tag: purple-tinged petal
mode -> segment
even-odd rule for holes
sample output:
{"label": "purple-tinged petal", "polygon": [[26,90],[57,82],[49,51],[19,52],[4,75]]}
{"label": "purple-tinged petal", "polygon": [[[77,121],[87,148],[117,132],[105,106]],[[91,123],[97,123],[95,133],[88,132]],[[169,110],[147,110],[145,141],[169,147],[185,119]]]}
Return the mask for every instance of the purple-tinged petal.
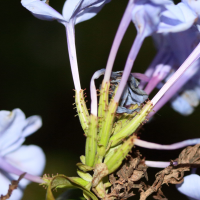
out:
{"label": "purple-tinged petal", "polygon": [[183,183],[176,185],[178,191],[185,195],[194,199],[199,200],[200,198],[200,176],[195,174],[190,174],[192,175],[189,175],[185,177],[184,176],[184,180]]}
{"label": "purple-tinged petal", "polygon": [[28,10],[36,17],[43,20],[57,20],[62,23],[64,21],[65,21],[62,15],[59,13],[46,3],[46,1],[34,0],[21,0],[21,4]]}

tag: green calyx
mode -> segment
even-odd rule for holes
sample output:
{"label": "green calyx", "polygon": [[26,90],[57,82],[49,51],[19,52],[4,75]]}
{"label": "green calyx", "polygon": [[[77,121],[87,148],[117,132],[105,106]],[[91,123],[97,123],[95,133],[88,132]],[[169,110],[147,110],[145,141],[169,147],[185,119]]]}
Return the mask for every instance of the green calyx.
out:
{"label": "green calyx", "polygon": [[105,117],[106,110],[108,109],[108,101],[109,91],[110,83],[108,82],[104,82],[103,80],[101,87],[100,93],[99,96],[100,96],[99,100],[98,115],[99,122],[98,122],[99,124],[100,129],[101,127],[102,121]]}
{"label": "green calyx", "polygon": [[86,145],[85,154],[85,164],[90,167],[93,167],[95,159],[97,146],[97,132],[98,124],[98,120],[97,116],[95,116],[91,114],[90,117],[89,125],[89,129],[87,133]]}
{"label": "green calyx", "polygon": [[[77,163],[78,168],[77,172],[80,178],[73,178],[73,181],[77,182],[84,188],[83,193],[84,196],[87,200],[95,198],[88,191],[93,190],[97,197],[102,199],[106,198],[106,192],[111,185],[108,179],[108,175],[116,171],[120,166],[134,145],[134,141],[137,137],[133,134],[145,121],[147,116],[153,107],[150,101],[148,101],[143,104],[133,104],[128,107],[129,112],[121,113],[116,113],[119,104],[113,98],[117,90],[118,86],[110,89],[110,83],[106,82],[103,82],[101,87],[100,94],[98,112],[98,116],[91,114],[89,116],[84,99],[83,90],[76,94],[76,106],[80,121],[87,138],[86,140],[85,155],[80,157],[81,163]],[[94,172],[92,176],[92,171]]]}
{"label": "green calyx", "polygon": [[110,158],[110,159],[105,160],[105,165],[107,166],[108,174],[112,173],[119,168],[119,167],[122,163],[122,162],[132,148],[134,144],[134,139],[137,137],[133,135],[134,136],[128,137],[130,138],[123,143],[123,144],[118,147],[120,148],[116,148],[113,154]]}
{"label": "green calyx", "polygon": [[127,123],[124,123],[124,126],[115,133],[110,139],[111,147],[115,146],[120,143],[122,142],[122,140],[129,136],[145,121],[146,117],[152,109],[153,106],[152,105],[150,101],[140,110],[140,112],[136,114],[136,115],[133,113],[135,116]]}
{"label": "green calyx", "polygon": [[99,134],[98,148],[97,149],[98,154],[102,159],[105,156],[109,141],[112,131],[114,121],[115,117],[115,113],[118,106],[118,102],[117,104],[114,100],[112,100],[109,105],[109,107],[106,113],[105,119],[102,122],[102,126],[101,130]]}
{"label": "green calyx", "polygon": [[86,135],[87,135],[87,133],[89,125],[89,115],[86,105],[84,98],[84,90],[80,90],[78,93],[76,90],[75,97],[75,102],[77,111],[81,125]]}

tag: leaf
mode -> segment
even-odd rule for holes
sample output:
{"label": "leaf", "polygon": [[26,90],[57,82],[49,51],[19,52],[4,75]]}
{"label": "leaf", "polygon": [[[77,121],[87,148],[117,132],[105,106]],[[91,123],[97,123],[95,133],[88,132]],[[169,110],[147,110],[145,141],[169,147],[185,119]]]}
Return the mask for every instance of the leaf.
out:
{"label": "leaf", "polygon": [[83,172],[79,170],[77,170],[77,174],[83,179],[86,181],[91,182],[92,180],[92,176],[88,173]]}
{"label": "leaf", "polygon": [[79,169],[85,172],[90,171],[92,171],[94,168],[81,163],[78,163],[76,164]]}
{"label": "leaf", "polygon": [[[52,177],[50,181],[48,177],[48,181],[46,181],[46,183],[48,187],[47,193],[46,200],[55,200],[55,199],[52,193],[52,189],[63,188],[76,188],[81,189],[84,193],[85,194],[94,200],[98,200],[97,198],[92,192],[85,188],[85,187],[88,183],[88,182],[80,178],[76,177],[68,177],[64,175],[57,175],[53,177]],[[45,176],[44,179],[45,181]]]}

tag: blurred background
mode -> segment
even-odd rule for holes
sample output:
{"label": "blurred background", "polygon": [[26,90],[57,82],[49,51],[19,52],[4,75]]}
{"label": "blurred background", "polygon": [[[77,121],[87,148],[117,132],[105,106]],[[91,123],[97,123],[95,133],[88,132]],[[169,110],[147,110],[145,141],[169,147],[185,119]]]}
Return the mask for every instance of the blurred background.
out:
{"label": "blurred background", "polygon": [[[0,62],[0,92],[1,96],[0,101],[0,110],[11,110],[15,108],[19,108],[23,110],[27,117],[36,114],[41,116],[43,120],[43,126],[39,131],[27,138],[25,144],[35,144],[43,148],[46,155],[47,161],[46,167],[44,173],[51,174],[61,173],[70,176],[76,176],[76,168],[75,164],[79,161],[79,156],[84,154],[85,137],[81,128],[78,117],[74,117],[76,113],[73,105],[74,101],[74,90],[69,62],[66,40],[65,27],[55,21],[50,22],[39,20],[32,16],[29,11],[22,7],[19,1],[3,1],[1,5],[1,10],[0,53],[1,57]],[[91,20],[80,23],[76,27],[76,44],[80,76],[82,88],[86,88],[89,101],[89,87],[90,79],[95,71],[105,67],[112,42],[127,3],[125,0],[113,0],[111,3],[107,4],[99,14]],[[200,110],[199,106],[192,115],[188,117],[181,116],[166,105],[157,113],[152,121],[145,125],[142,131],[141,138],[145,140],[163,144],[168,144],[191,138],[199,137],[199,133],[200,123],[199,122]],[[140,52],[134,65],[133,72],[139,72],[143,73],[151,61],[156,52],[151,38],[147,38]],[[114,67],[114,71],[123,70],[126,59],[136,33],[133,23],[131,24],[120,47]],[[140,150],[146,159],[168,161],[177,157],[181,150],[171,151],[158,151],[135,148]],[[33,183],[26,188],[23,200],[41,200],[45,199],[45,189]],[[163,190],[168,199],[172,200],[179,199],[187,199],[176,191],[174,185],[163,186]],[[50,5],[61,13],[64,0],[51,0]],[[156,169],[148,169],[149,179],[149,185],[155,180],[155,173],[159,171]],[[139,199],[137,196],[132,199]]]}

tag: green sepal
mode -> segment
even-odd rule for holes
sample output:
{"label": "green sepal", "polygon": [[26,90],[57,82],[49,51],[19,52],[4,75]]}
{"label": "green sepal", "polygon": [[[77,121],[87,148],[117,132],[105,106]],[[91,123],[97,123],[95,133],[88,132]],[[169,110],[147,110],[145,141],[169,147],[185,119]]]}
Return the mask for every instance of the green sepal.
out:
{"label": "green sepal", "polygon": [[114,154],[117,150],[119,148],[120,148],[121,145],[118,145],[118,146],[110,148],[108,152],[106,153],[105,157],[104,162],[107,162]]}
{"label": "green sepal", "polygon": [[76,166],[81,170],[85,172],[90,171],[92,171],[94,168],[81,163],[77,163]]}
{"label": "green sepal", "polygon": [[83,155],[79,157],[81,158],[80,159],[83,164],[85,164],[85,156]]}
{"label": "green sepal", "polygon": [[103,199],[104,198],[105,198],[106,193],[104,185],[102,181],[99,182],[99,183],[95,188],[99,198]]}
{"label": "green sepal", "polygon": [[121,143],[123,140],[124,139],[132,134],[139,126],[141,124],[145,121],[146,117],[152,109],[153,107],[150,101],[146,103],[140,111],[132,120],[123,127],[115,134],[111,137],[109,142],[111,143],[111,147],[115,146]]}
{"label": "green sepal", "polygon": [[[117,119],[113,126],[112,133],[112,135],[115,135],[117,133],[127,124],[136,116],[137,112],[136,110],[135,112],[134,112],[131,114],[126,113],[120,114],[119,113],[116,117]],[[138,106],[136,103],[135,105],[131,105],[129,108],[131,111],[131,109],[135,109],[139,107]]]}
{"label": "green sepal", "polygon": [[77,170],[78,175],[83,179],[88,182],[91,182],[92,180],[92,176],[88,173],[83,172],[79,170]]}
{"label": "green sepal", "polygon": [[105,182],[107,183],[104,183],[104,187],[107,188],[111,187],[113,185],[109,182]]}
{"label": "green sepal", "polygon": [[122,162],[132,148],[134,144],[134,139],[137,137],[133,135],[134,136],[129,137],[129,139],[124,142],[115,152],[114,150],[114,154],[110,157],[111,158],[105,161],[105,165],[107,166],[108,174],[112,173],[119,168],[119,167],[122,163]]}
{"label": "green sepal", "polygon": [[[88,200],[92,199],[89,197],[91,196],[88,196],[83,190],[83,196]],[[88,190],[92,189],[91,188],[91,184],[92,186],[91,182],[89,183],[87,183],[89,184],[84,187]]]}
{"label": "green sepal", "polygon": [[112,131],[112,129],[115,117],[115,113],[118,106],[118,103],[113,100],[112,100],[109,105],[109,108],[107,112],[106,111],[106,116],[102,124],[102,128],[99,134],[99,139],[98,144],[97,151],[99,158],[99,162],[101,162],[103,158],[106,153],[106,151],[108,144]]}
{"label": "green sepal", "polygon": [[104,82],[103,80],[101,87],[100,92],[98,112],[98,119],[99,119],[98,123],[100,127],[101,130],[101,128],[102,121],[105,117],[105,115],[107,108],[108,110],[108,102],[109,92],[110,82]]}
{"label": "green sepal", "polygon": [[77,111],[81,125],[86,135],[87,135],[89,120],[89,115],[84,98],[84,90],[80,90],[78,93],[76,90],[75,97],[75,102],[77,110]]}
{"label": "green sepal", "polygon": [[90,116],[89,129],[87,133],[86,145],[85,150],[85,164],[88,166],[93,167],[95,160],[96,153],[97,147],[97,137],[98,121],[98,117],[92,114]]}
{"label": "green sepal", "polygon": [[81,178],[77,177],[68,177],[64,175],[56,175],[51,178],[49,177],[43,177],[43,180],[46,182],[42,185],[46,185],[48,187],[47,191],[46,200],[55,200],[55,199],[52,193],[52,189],[63,188],[77,188],[82,190],[86,195],[90,197],[94,200],[98,200],[96,196],[90,191],[87,189],[86,188],[86,187],[88,184],[89,183]]}

